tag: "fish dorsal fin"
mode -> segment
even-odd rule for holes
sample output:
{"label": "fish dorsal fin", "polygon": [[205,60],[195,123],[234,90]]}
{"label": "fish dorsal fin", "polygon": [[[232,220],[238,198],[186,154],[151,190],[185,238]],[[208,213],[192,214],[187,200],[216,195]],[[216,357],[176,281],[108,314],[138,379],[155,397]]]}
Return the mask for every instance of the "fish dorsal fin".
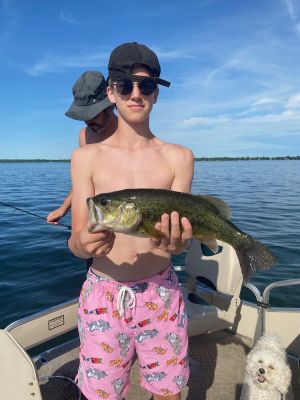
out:
{"label": "fish dorsal fin", "polygon": [[228,220],[232,219],[231,218],[231,211],[229,207],[226,202],[220,199],[213,196],[207,195],[198,195],[197,197],[201,198],[201,199],[206,201],[215,207],[221,218]]}

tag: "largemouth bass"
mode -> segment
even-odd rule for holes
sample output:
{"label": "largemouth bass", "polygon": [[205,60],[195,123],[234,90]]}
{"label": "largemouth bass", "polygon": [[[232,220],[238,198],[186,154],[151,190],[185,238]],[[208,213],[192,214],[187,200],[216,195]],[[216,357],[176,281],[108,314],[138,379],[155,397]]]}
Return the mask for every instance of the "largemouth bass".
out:
{"label": "largemouth bass", "polygon": [[162,233],[155,229],[155,224],[160,221],[162,214],[177,211],[181,217],[187,217],[193,227],[193,236],[201,241],[218,239],[227,243],[235,249],[239,260],[244,280],[248,281],[250,276],[256,269],[265,270],[276,264],[276,258],[268,248],[248,234],[242,231],[230,221],[230,210],[227,204],[220,199],[211,196],[195,195],[163,189],[127,189],[114,192],[99,194],[86,200],[89,211],[89,232],[108,230],[133,235],[161,238]]}

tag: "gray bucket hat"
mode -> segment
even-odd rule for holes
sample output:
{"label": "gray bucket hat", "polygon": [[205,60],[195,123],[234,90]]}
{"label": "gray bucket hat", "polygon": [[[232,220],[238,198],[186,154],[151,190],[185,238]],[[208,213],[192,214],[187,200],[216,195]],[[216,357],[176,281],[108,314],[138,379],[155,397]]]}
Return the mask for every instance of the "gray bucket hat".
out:
{"label": "gray bucket hat", "polygon": [[104,77],[99,71],[87,71],[80,76],[80,77],[74,84],[72,89],[74,100],[69,109],[65,114],[66,116],[76,120],[87,121],[93,119],[103,110],[112,105],[107,96],[107,85]]}

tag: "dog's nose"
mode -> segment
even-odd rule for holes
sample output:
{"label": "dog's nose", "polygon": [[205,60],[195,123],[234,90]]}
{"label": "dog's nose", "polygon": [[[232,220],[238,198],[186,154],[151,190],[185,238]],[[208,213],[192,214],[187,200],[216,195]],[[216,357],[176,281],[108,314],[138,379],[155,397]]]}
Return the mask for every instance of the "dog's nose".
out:
{"label": "dog's nose", "polygon": [[264,374],[265,372],[266,371],[262,368],[260,368],[259,371],[260,374]]}

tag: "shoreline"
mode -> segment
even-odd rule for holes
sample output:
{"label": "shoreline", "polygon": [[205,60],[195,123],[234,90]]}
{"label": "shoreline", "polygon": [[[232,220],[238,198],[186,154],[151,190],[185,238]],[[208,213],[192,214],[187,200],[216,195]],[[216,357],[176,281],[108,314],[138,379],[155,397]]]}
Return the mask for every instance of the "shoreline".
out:
{"label": "shoreline", "polygon": [[[270,160],[279,160],[283,161],[288,160],[300,160],[300,156],[278,156],[274,157],[195,157],[195,161],[256,161],[263,160],[261,161]],[[28,163],[32,162],[36,163],[53,162],[66,162],[70,163],[70,159],[0,159],[0,163]]]}

